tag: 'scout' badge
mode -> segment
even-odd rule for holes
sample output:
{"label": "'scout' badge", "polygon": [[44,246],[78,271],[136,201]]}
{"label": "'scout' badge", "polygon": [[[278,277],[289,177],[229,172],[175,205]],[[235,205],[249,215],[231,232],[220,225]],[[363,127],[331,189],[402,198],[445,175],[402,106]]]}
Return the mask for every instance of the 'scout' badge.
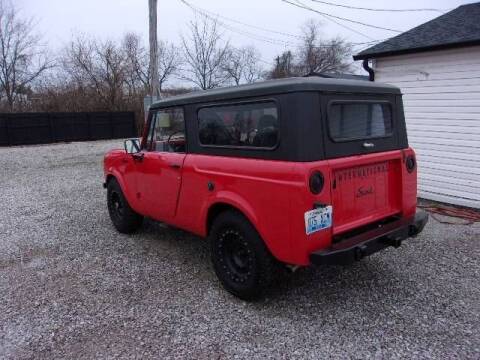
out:
{"label": "'scout' badge", "polygon": [[371,186],[367,187],[361,186],[361,187],[357,189],[356,196],[358,198],[363,197],[368,195],[372,195],[374,192],[373,186],[369,185]]}

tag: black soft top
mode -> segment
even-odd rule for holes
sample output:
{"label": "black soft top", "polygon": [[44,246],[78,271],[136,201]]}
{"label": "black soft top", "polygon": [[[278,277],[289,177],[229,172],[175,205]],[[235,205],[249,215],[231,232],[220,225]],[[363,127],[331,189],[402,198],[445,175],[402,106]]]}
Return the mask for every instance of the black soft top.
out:
{"label": "black soft top", "polygon": [[153,104],[152,109],[195,103],[234,99],[249,97],[263,96],[284,93],[311,91],[324,92],[378,94],[401,94],[399,88],[390,85],[358,80],[351,80],[335,79],[315,77],[304,77],[300,78],[291,78],[265,81],[252,84],[220,88],[210,90],[196,91],[186,94],[167,98]]}

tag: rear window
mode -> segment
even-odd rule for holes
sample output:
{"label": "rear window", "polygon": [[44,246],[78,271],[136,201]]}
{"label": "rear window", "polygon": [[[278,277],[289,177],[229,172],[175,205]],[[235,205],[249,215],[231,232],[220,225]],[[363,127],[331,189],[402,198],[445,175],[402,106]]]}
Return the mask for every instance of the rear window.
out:
{"label": "rear window", "polygon": [[329,105],[328,119],[330,136],[335,141],[340,141],[357,140],[381,137],[389,137],[392,133],[392,114],[391,105],[386,102],[334,102]]}
{"label": "rear window", "polygon": [[278,113],[276,103],[270,100],[269,102],[237,104],[233,105],[209,107],[200,109],[198,113],[199,129],[199,137],[201,145],[214,146],[234,147],[273,148],[277,145],[279,139],[278,126]]}

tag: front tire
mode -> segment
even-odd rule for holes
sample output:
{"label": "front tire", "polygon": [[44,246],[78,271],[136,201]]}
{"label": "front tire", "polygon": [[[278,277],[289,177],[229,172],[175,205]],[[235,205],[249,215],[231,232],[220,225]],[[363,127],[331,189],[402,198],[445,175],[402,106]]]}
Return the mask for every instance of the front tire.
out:
{"label": "front tire", "polygon": [[248,220],[240,213],[233,211],[226,211],[217,216],[213,223],[210,233],[212,263],[217,276],[225,289],[234,295],[245,300],[255,300],[262,296],[278,273],[279,264],[266,247],[259,234]]}
{"label": "front tire", "polygon": [[128,234],[134,232],[142,225],[143,217],[134,211],[129,205],[116,179],[112,179],[108,182],[107,191],[107,204],[110,217],[115,227],[119,232]]}

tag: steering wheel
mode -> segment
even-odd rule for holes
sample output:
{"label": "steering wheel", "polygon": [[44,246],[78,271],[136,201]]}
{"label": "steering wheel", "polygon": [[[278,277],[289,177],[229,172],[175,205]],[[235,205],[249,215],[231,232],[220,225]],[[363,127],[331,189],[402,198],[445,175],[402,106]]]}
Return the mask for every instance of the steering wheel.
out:
{"label": "steering wheel", "polygon": [[176,147],[172,146],[171,144],[171,140],[174,135],[179,134],[184,134],[184,131],[176,131],[169,135],[169,136],[167,140],[167,144],[169,148],[170,150],[170,148],[174,151],[176,152],[177,151]]}

